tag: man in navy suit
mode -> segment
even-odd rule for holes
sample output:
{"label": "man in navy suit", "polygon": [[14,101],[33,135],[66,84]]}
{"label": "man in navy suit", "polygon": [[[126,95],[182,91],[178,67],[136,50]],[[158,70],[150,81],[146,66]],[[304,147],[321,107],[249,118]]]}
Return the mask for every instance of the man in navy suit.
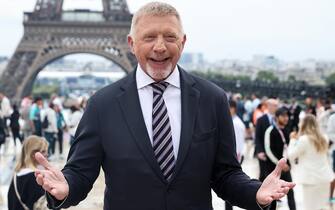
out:
{"label": "man in navy suit", "polygon": [[282,197],[295,185],[279,179],[285,160],[281,160],[272,174],[262,183],[256,180],[251,180],[241,169],[236,156],[234,133],[226,94],[222,89],[207,81],[189,74],[177,64],[183,50],[186,40],[178,12],[169,4],[153,2],[144,6],[134,15],[128,41],[131,50],[135,55],[139,64],[135,70],[123,79],[97,92],[90,100],[77,130],[75,140],[70,150],[68,161],[62,171],[55,169],[38,153],[34,156],[46,168],[35,172],[37,182],[48,192],[49,206],[57,208],[65,208],[77,204],[87,196],[102,167],[104,171],[106,186],[104,200],[104,210],[131,210],[208,210],[212,209],[211,188],[223,199],[234,205],[249,209],[260,209],[271,204],[275,200]]}
{"label": "man in navy suit", "polygon": [[257,120],[255,131],[255,152],[259,162],[259,167],[260,171],[259,176],[259,180],[263,182],[267,176],[271,173],[272,170],[271,165],[271,161],[269,161],[267,156],[266,156],[264,144],[264,136],[267,129],[269,126],[273,125],[275,117],[275,113],[278,108],[278,100],[271,98],[266,101],[266,102],[268,113],[265,114],[259,118]]}

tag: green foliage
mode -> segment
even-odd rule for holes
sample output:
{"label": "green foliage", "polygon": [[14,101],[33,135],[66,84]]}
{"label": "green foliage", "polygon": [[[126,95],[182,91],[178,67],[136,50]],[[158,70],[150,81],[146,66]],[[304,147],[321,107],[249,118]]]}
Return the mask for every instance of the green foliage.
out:
{"label": "green foliage", "polygon": [[215,81],[238,81],[236,80],[248,82],[252,80],[250,78],[249,76],[241,75],[236,75],[238,76],[232,75],[226,75],[219,72],[210,71],[206,72],[194,71],[190,73],[206,79],[208,80]]}
{"label": "green foliage", "polygon": [[326,81],[327,85],[331,86],[335,86],[335,73],[333,73],[329,75],[326,79]]}
{"label": "green foliage", "polygon": [[288,80],[287,78],[287,82],[292,83],[296,82],[297,81],[295,76],[293,75],[289,75]]}
{"label": "green foliage", "polygon": [[34,96],[32,97],[39,96],[43,98],[50,98],[53,93],[59,93],[59,86],[57,85],[37,85],[35,84],[33,88],[32,95]]}
{"label": "green foliage", "polygon": [[279,79],[275,76],[273,72],[269,71],[260,71],[258,73],[257,72],[256,81],[260,81],[270,83],[278,83],[279,81]]}

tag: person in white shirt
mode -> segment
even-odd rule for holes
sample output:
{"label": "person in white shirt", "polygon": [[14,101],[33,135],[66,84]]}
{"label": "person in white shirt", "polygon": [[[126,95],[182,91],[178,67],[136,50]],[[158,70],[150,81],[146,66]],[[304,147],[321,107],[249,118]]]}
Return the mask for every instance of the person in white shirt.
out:
{"label": "person in white shirt", "polygon": [[12,113],[13,112],[10,104],[10,100],[3,94],[5,93],[0,92],[0,119],[1,117],[4,121],[5,131],[7,136],[9,136],[8,122]]}
{"label": "person in white shirt", "polygon": [[335,141],[335,110],[330,116],[328,120],[327,127],[327,133],[328,137],[333,144]]}
{"label": "person in white shirt", "polygon": [[330,100],[326,100],[324,105],[324,109],[323,110],[318,112],[317,118],[317,122],[318,122],[322,133],[326,133],[327,135],[327,132],[328,120],[331,115],[334,111],[331,106],[331,104]]}
{"label": "person in white shirt", "polygon": [[[327,132],[326,132],[329,139],[332,145],[333,145],[334,145],[335,141],[335,112],[333,112],[330,116],[327,123]],[[330,193],[330,200],[331,202],[335,202],[335,198],[333,196],[335,185],[335,179],[334,179],[331,184]],[[332,146],[331,151],[332,149],[332,167],[334,173],[335,171],[335,151],[334,146]]]}
{"label": "person in white shirt", "polygon": [[71,114],[69,116],[68,123],[67,123],[69,131],[70,137],[70,143],[72,146],[73,140],[74,142],[74,137],[79,123],[81,119],[83,114],[81,110],[78,107],[78,105],[72,105],[70,108]]}
{"label": "person in white shirt", "polygon": [[306,114],[301,123],[298,135],[294,131],[290,136],[290,142],[288,148],[288,157],[292,163],[297,161],[298,164],[291,166],[296,168],[293,171],[296,183],[301,184],[303,191],[303,210],[321,210],[328,209],[329,186],[334,176],[329,163],[327,155],[328,149],[328,140],[320,131],[319,125],[317,123],[315,116],[311,114]]}
{"label": "person in white shirt", "polygon": [[0,112],[2,117],[5,118],[10,118],[10,116],[12,113],[12,109],[10,104],[10,100],[2,93],[0,91],[0,96],[1,106],[0,108],[1,112]]}
{"label": "person in white shirt", "polygon": [[[239,162],[242,163],[243,159],[243,154],[245,143],[245,138],[246,128],[242,120],[238,117],[236,113],[237,109],[237,105],[236,101],[232,100],[230,100],[229,103],[230,111],[232,118],[235,136],[236,144],[236,151],[237,157]],[[232,206],[230,203],[226,202],[225,203],[225,210],[232,210]]]}
{"label": "person in white shirt", "polygon": [[234,130],[236,141],[236,149],[237,157],[240,163],[242,163],[243,159],[243,153],[245,145],[245,137],[246,129],[245,125],[241,119],[237,116],[236,111],[237,105],[235,101],[234,100],[230,100],[229,103],[230,107],[230,111],[232,118],[233,122]]}
{"label": "person in white shirt", "polygon": [[58,131],[57,124],[57,117],[56,113],[54,109],[54,104],[52,103],[50,103],[48,109],[47,107],[45,111],[45,115],[42,119],[42,125],[45,137],[49,143],[48,154],[51,157],[55,152],[55,145],[56,135]]}

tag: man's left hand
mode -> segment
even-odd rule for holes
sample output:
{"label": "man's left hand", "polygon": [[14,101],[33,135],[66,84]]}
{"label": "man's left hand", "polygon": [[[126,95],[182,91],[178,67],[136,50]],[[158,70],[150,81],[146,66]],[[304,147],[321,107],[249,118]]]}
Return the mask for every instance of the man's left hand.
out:
{"label": "man's left hand", "polygon": [[272,173],[266,177],[261,186],[257,192],[256,197],[257,202],[262,206],[264,206],[269,205],[272,201],[281,199],[283,197],[287,194],[289,190],[293,188],[295,185],[295,183],[285,181],[280,179],[281,173],[284,169],[286,165],[286,159],[282,158],[278,163],[276,167]]}

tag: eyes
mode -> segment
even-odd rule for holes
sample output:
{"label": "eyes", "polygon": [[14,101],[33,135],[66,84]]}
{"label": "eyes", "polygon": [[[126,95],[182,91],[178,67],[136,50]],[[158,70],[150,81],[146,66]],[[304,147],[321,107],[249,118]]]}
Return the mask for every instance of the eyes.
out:
{"label": "eyes", "polygon": [[[176,42],[178,39],[177,35],[173,34],[165,34],[167,35],[163,35],[163,39],[167,42]],[[160,35],[148,34],[149,35],[145,35],[143,39],[146,42],[150,42],[154,41],[158,38],[159,38]]]}
{"label": "eyes", "polygon": [[169,35],[165,37],[165,40],[169,42],[173,42],[177,41],[178,37],[177,39],[177,36],[173,35]]}

